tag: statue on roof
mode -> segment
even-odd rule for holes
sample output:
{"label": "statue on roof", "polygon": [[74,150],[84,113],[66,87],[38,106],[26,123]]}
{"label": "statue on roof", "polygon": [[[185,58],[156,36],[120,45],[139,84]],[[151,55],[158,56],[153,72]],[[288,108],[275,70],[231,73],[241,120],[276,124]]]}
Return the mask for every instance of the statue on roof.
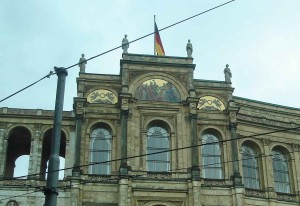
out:
{"label": "statue on roof", "polygon": [[190,40],[189,38],[187,45],[186,44],[187,57],[191,57],[190,58],[192,57],[193,49],[192,42],[191,44]]}
{"label": "statue on roof", "polygon": [[232,73],[231,72],[228,64],[226,64],[226,66],[224,70],[225,78],[225,82],[231,83]]}
{"label": "statue on roof", "polygon": [[85,72],[85,70],[87,62],[85,58],[84,59],[85,55],[83,54],[82,53],[80,60],[79,58],[79,62],[80,72]]}
{"label": "statue on roof", "polygon": [[129,43],[127,37],[126,33],[122,41],[122,45],[123,53],[128,53]]}

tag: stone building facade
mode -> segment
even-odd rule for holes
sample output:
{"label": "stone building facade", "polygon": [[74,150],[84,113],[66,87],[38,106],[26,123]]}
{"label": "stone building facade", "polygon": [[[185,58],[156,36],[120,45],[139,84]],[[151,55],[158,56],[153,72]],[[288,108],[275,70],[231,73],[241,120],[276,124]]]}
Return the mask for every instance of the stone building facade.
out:
{"label": "stone building facade", "polygon": [[[60,156],[65,158],[65,171],[63,180],[59,181],[58,205],[109,206],[178,206],[211,205],[299,205],[300,199],[300,109],[270,104],[233,96],[234,89],[231,84],[231,75],[229,67],[225,68],[226,81],[195,80],[193,74],[196,66],[192,58],[151,56],[124,53],[120,63],[120,75],[93,74],[80,72],[77,81],[77,97],[74,97],[73,112],[64,112],[63,119]],[[45,174],[49,157],[49,140],[52,133],[54,111],[4,108],[0,108],[0,205],[26,205],[33,206],[44,205],[44,196],[42,191],[45,186]],[[27,178],[17,179],[13,178],[15,161],[21,155],[29,155],[29,166]]]}

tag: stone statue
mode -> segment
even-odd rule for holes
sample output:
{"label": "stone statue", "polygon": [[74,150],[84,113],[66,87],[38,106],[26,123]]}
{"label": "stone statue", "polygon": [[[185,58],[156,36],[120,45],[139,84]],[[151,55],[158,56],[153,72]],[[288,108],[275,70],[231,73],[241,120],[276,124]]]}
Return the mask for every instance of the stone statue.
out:
{"label": "stone statue", "polygon": [[231,72],[228,64],[226,64],[226,68],[224,70],[225,78],[225,82],[231,83],[232,73]]}
{"label": "stone statue", "polygon": [[122,41],[122,45],[123,53],[128,53],[129,43],[127,37],[126,33]]}
{"label": "stone statue", "polygon": [[84,59],[85,55],[83,54],[82,53],[80,60],[79,58],[79,62],[80,72],[85,72],[85,70],[87,62],[85,58]]}
{"label": "stone statue", "polygon": [[191,43],[190,44],[190,40],[189,38],[187,45],[186,44],[187,57],[192,57],[193,49],[193,47]]}

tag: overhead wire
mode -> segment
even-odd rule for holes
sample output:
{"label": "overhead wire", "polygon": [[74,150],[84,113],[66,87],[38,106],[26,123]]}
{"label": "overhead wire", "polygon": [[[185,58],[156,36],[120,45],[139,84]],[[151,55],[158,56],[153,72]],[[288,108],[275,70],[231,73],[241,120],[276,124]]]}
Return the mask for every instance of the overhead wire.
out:
{"label": "overhead wire", "polygon": [[[84,167],[88,167],[93,165],[109,163],[119,161],[131,159],[141,157],[170,152],[177,151],[185,149],[189,149],[195,147],[200,147],[206,145],[211,145],[216,143],[214,142],[206,142],[208,143],[203,143],[195,145],[188,146],[177,148],[165,150],[157,152],[143,154],[131,156],[126,158],[119,158],[112,160],[97,162],[76,166],[69,167],[61,169],[45,172],[37,173],[12,178],[14,179],[18,179],[30,177],[36,177],[47,173],[63,171],[73,169],[78,169]],[[300,125],[299,127],[291,128],[286,128],[263,133],[255,134],[247,136],[238,137],[233,139],[220,140],[219,143],[230,142],[228,141],[239,140],[249,138],[253,138],[258,139],[255,137],[271,134],[288,131],[300,129]],[[0,179],[0,182],[6,179]]]}
{"label": "overhead wire", "polygon": [[[125,177],[130,177],[134,179],[134,178],[139,177],[143,177],[148,178],[144,176],[144,174],[139,175],[133,174],[135,175],[130,174],[126,175],[115,174],[117,175],[108,175],[111,177],[101,180],[86,180],[80,183],[75,184],[71,184],[68,186],[60,186],[56,188],[59,189],[71,189],[72,187],[84,184],[93,183],[107,182],[120,179],[120,176],[124,178]],[[224,161],[217,163],[212,163],[199,165],[199,170],[204,167],[210,166],[223,164],[246,160],[257,159],[270,156],[273,156],[273,154],[266,155],[260,154],[256,155],[258,156],[253,156],[248,158],[244,158],[235,160]],[[42,192],[44,190],[42,189],[36,189],[35,191],[14,196],[5,198],[4,199],[0,199],[0,202],[4,200],[27,195],[38,192]],[[173,173],[178,174],[178,172],[173,172],[176,171],[186,169],[186,170],[191,169],[191,167],[187,167],[185,168],[179,168],[167,171],[164,173],[170,174],[168,173]],[[286,154],[294,153],[296,151],[294,151],[289,152],[284,153]],[[151,171],[140,171],[140,170],[137,172],[150,172],[151,174]],[[24,185],[29,188],[31,187],[26,185]],[[185,172],[180,172],[183,173],[187,173]],[[219,180],[223,180],[225,179],[221,179]],[[299,150],[297,151],[298,153],[299,151]],[[156,173],[154,172],[153,172],[154,174]],[[191,178],[186,178],[189,179]],[[204,179],[206,178],[201,178]],[[37,187],[32,187],[35,188]]]}
{"label": "overhead wire", "polygon": [[[226,5],[235,1],[236,0],[233,0],[229,1],[214,7],[204,11],[192,16],[177,22],[165,27],[161,29],[158,30],[161,31],[162,31],[179,24],[189,20],[206,13],[221,7]],[[57,73],[53,72],[55,71],[50,71],[49,74],[46,75],[40,79],[27,86],[8,96],[0,100],[0,103],[25,90],[36,84],[46,78],[51,78],[49,77]],[[122,47],[122,45],[121,45],[111,49],[94,56],[91,57],[85,60],[85,62],[87,62],[91,60],[96,58],[113,51],[118,49]],[[140,40],[152,35],[156,33],[154,32],[152,32],[143,36],[128,42],[128,44],[133,43]],[[77,66],[81,64],[81,62],[79,62],[65,68],[67,70],[73,67]]]}

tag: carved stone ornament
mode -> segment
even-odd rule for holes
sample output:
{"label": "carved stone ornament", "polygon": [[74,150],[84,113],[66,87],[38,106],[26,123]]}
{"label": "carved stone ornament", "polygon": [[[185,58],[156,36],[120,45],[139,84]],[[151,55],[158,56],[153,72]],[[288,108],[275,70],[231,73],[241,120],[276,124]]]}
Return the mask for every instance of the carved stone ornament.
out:
{"label": "carved stone ornament", "polygon": [[[88,102],[91,103],[109,104],[114,104],[118,102],[118,99],[116,95],[112,92],[108,90],[104,89],[100,89],[98,90],[92,91],[92,92],[88,94],[87,99]],[[79,103],[77,106],[78,107]]]}
{"label": "carved stone ornament", "polygon": [[6,205],[7,206],[19,206],[18,202],[15,200],[9,200]]}
{"label": "carved stone ornament", "polygon": [[154,172],[156,173],[149,173],[148,172],[147,177],[153,179],[151,178],[156,179],[170,179],[172,178],[172,174],[170,173],[160,173],[160,172],[158,173]]}
{"label": "carved stone ornament", "polygon": [[245,194],[246,196],[259,197],[266,197],[265,191],[261,190],[251,189],[246,188],[245,190]]}
{"label": "carved stone ornament", "polygon": [[210,179],[204,179],[203,184],[203,185],[208,186],[226,186],[226,184],[225,180]]}
{"label": "carved stone ornament", "polygon": [[219,99],[213,96],[204,96],[199,99],[199,100],[197,108],[200,110],[206,110],[211,111],[215,110],[217,111],[221,111],[225,110],[225,106],[223,102]]}
{"label": "carved stone ornament", "polygon": [[296,201],[296,195],[292,194],[281,193],[277,193],[277,198],[278,200],[291,201]]}

